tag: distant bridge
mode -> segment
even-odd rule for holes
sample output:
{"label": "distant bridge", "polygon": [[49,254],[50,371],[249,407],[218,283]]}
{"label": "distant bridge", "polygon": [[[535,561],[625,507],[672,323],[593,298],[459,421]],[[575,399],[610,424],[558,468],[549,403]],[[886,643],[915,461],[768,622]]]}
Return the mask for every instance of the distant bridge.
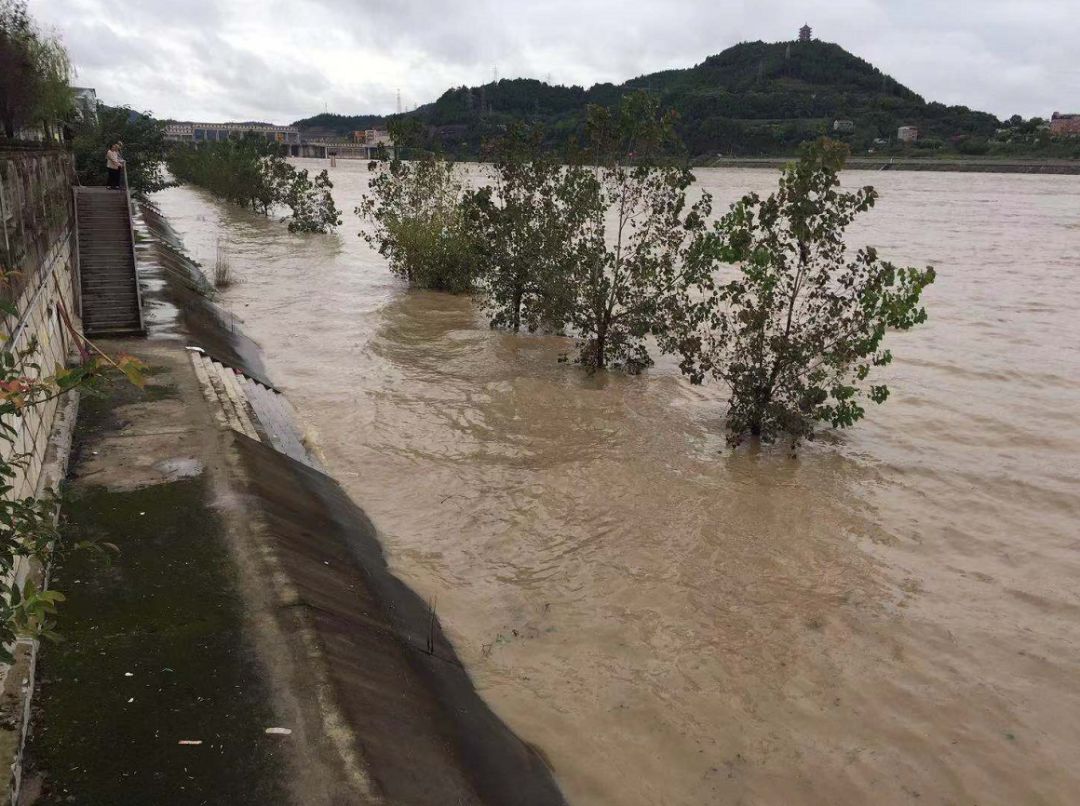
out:
{"label": "distant bridge", "polygon": [[313,141],[303,142],[298,146],[290,146],[290,155],[300,157],[355,159],[376,159],[383,155],[387,158],[393,158],[394,144],[388,137],[370,142],[342,141],[338,142],[322,141]]}

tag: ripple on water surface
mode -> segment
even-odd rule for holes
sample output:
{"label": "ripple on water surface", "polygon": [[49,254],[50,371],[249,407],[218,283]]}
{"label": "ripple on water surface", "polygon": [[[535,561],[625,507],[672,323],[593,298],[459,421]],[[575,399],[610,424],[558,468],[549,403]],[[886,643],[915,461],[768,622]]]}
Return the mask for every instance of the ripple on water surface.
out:
{"label": "ripple on water surface", "polygon": [[[589,376],[557,362],[564,340],[494,333],[468,299],[405,291],[361,240],[351,215],[339,234],[323,238],[288,234],[281,225],[231,210],[193,189],[170,189],[156,197],[197,259],[211,264],[218,235],[230,237],[238,283],[224,298],[266,350],[269,367],[313,427],[335,474],[374,518],[397,573],[431,599],[484,695],[519,734],[543,748],[571,799],[581,803],[632,804],[907,802],[1069,803],[1080,789],[1080,605],[1077,544],[1080,437],[1080,278],[1075,271],[1080,178],[1049,176],[851,172],[847,183],[877,185],[882,200],[852,231],[852,244],[873,243],[893,262],[937,265],[927,327],[893,338],[892,399],[857,429],[807,446],[794,461],[782,450],[723,452],[721,391],[687,386],[667,360],[641,377]],[[701,170],[698,176],[722,204],[775,182],[769,170]],[[343,161],[331,171],[339,208],[352,210],[367,185],[364,166]]]}

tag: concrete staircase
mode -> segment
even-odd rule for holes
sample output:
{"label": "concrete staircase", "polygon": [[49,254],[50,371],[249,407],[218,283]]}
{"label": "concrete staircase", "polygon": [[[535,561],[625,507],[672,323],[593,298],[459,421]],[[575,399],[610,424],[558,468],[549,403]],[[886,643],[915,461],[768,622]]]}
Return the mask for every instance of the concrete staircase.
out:
{"label": "concrete staircase", "polygon": [[76,189],[79,266],[81,281],[82,317],[85,332],[89,337],[143,335],[144,329],[133,245],[129,200],[127,192],[99,187],[81,187]]}
{"label": "concrete staircase", "polygon": [[189,347],[192,363],[205,395],[220,425],[237,431],[317,470],[322,470],[320,464],[304,444],[302,435],[296,425],[296,416],[288,402],[280,392],[211,357],[200,349]]}

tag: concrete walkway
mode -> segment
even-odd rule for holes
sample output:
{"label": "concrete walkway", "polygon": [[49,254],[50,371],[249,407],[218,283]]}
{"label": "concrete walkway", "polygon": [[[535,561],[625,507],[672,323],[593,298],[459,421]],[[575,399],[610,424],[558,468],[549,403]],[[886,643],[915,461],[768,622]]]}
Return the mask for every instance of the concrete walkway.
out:
{"label": "concrete walkway", "polygon": [[[227,490],[223,486],[226,465],[217,431],[185,353],[168,344],[141,345],[138,353],[155,371],[145,392],[119,381],[108,384],[104,397],[82,397],[65,510],[66,539],[109,541],[120,550],[112,557],[91,551],[71,552],[54,567],[53,585],[67,594],[62,620],[63,643],[42,646],[21,802],[62,803],[279,803],[289,801],[288,789],[323,767],[296,736],[265,732],[279,725],[288,710],[258,658],[258,630],[250,612],[228,532]],[[334,802],[324,795],[309,802]],[[105,349],[132,348],[129,342]]]}

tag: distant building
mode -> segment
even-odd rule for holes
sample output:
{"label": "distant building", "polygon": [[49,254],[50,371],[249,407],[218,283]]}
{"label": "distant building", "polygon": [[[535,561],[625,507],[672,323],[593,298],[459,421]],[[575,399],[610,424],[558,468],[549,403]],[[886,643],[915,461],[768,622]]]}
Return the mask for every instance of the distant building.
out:
{"label": "distant building", "polygon": [[193,139],[193,126],[189,123],[172,123],[165,126],[165,140],[175,142],[191,142]]}
{"label": "distant building", "polygon": [[804,24],[799,31],[799,41],[806,42],[811,41],[812,37],[812,28],[808,24]]}
{"label": "distant building", "polygon": [[1080,136],[1080,114],[1076,113],[1065,114],[1054,112],[1050,121],[1050,131],[1052,135],[1069,137]]}
{"label": "distant building", "polygon": [[845,119],[838,119],[833,121],[832,128],[834,132],[842,134],[852,134],[855,130],[855,125],[854,121]]}
{"label": "distant building", "polygon": [[95,89],[91,88],[71,87],[75,103],[75,116],[78,121],[93,124],[97,123],[97,107],[98,101]]}
{"label": "distant building", "polygon": [[166,139],[171,141],[186,142],[213,142],[227,140],[234,137],[242,137],[249,134],[253,134],[278,142],[291,145],[299,145],[301,141],[299,131],[296,127],[257,123],[215,123],[180,122],[166,125]]}
{"label": "distant building", "polygon": [[354,143],[373,145],[377,145],[381,143],[389,143],[390,140],[388,131],[382,130],[370,129],[368,130],[359,130],[352,133]]}
{"label": "distant building", "polygon": [[900,142],[909,143],[917,142],[919,135],[919,131],[917,127],[913,126],[903,126],[898,129],[897,137]]}

